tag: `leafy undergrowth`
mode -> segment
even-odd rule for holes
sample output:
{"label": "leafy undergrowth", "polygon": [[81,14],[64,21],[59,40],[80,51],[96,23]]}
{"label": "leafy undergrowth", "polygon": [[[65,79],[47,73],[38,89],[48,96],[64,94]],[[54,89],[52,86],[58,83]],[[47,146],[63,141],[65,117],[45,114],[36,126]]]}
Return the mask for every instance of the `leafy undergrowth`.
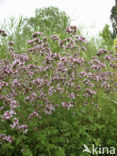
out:
{"label": "leafy undergrowth", "polygon": [[[87,49],[89,44],[84,37],[78,35],[76,26],[71,26],[66,29],[66,34],[67,38],[61,39],[59,35],[53,34],[48,38],[43,32],[37,32],[32,34],[32,39],[28,41],[27,48],[22,55],[19,49],[19,54],[15,52],[14,43],[9,40],[6,54],[0,60],[0,155],[3,156],[38,156],[78,156],[82,155],[83,149],[83,145],[86,144],[89,148],[93,143],[97,146],[101,145],[103,147],[117,147],[117,135],[116,131],[117,119],[116,120],[117,112],[117,100],[116,96],[117,92],[117,57],[116,50],[110,52],[105,49],[100,49],[92,58]],[[5,31],[1,30],[0,31],[1,36],[6,36]]]}

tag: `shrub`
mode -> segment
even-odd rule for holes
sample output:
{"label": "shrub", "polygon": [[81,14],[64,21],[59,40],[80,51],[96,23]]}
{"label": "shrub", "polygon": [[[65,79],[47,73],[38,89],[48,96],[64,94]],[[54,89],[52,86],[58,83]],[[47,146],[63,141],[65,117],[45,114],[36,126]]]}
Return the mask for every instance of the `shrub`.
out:
{"label": "shrub", "polygon": [[7,58],[0,58],[0,151],[1,156],[13,155],[36,156],[48,156],[52,155],[59,156],[73,156],[82,155],[83,148],[83,144],[86,144],[89,148],[92,144],[99,145],[108,147],[112,146],[117,147],[116,138],[117,138],[116,129],[117,122],[116,118],[117,114],[117,97],[116,99],[117,87],[116,81],[117,53],[103,49],[99,49],[93,56],[93,51],[89,58],[89,43],[84,37],[79,35],[78,32],[77,27],[73,26],[66,27],[64,38],[56,34],[49,35],[43,32],[34,32],[30,40],[28,40],[27,48],[22,54],[15,51],[15,43],[10,40],[8,43],[7,52]]}

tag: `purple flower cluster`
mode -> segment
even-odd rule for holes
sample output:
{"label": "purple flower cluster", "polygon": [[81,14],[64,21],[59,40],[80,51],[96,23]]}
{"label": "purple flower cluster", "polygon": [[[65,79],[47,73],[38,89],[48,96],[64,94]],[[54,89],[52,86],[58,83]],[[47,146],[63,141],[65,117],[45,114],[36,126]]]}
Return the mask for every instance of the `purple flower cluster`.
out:
{"label": "purple flower cluster", "polygon": [[101,49],[95,54],[98,56],[103,55],[101,54],[106,54],[108,51],[105,49]]}
{"label": "purple flower cluster", "polygon": [[59,40],[59,37],[56,35],[51,35],[50,38],[54,41]]}
{"label": "purple flower cluster", "polygon": [[[38,122],[43,118],[43,114],[50,115],[53,113],[55,113],[58,108],[64,109],[67,111],[71,109],[75,109],[81,105],[90,103],[91,105],[93,102],[97,110],[97,104],[96,100],[99,92],[106,94],[112,92],[110,93],[116,94],[117,85],[116,85],[115,77],[116,73],[113,72],[113,68],[117,68],[117,55],[113,53],[109,53],[107,50],[103,49],[99,50],[95,56],[93,56],[91,60],[87,60],[87,57],[83,57],[82,53],[86,51],[85,44],[88,41],[83,37],[73,35],[69,38],[62,39],[56,35],[51,35],[48,40],[41,32],[37,32],[32,34],[33,39],[28,41],[30,48],[23,54],[16,54],[15,51],[9,52],[9,59],[0,59],[0,120],[4,130],[6,127],[6,122],[8,125],[8,129],[15,131],[23,133],[29,133],[30,124],[32,124],[33,120],[38,120]],[[12,143],[13,138],[9,135],[1,134],[0,136],[0,140],[5,140]],[[67,28],[66,31],[71,34],[74,34],[77,30],[77,28],[72,26]],[[50,45],[49,40],[51,40],[51,43],[57,45],[61,51],[54,52]],[[11,48],[15,44],[9,40],[8,44]],[[106,54],[105,56],[100,54]]]}
{"label": "purple flower cluster", "polygon": [[78,29],[76,26],[70,26],[66,28],[66,32],[69,34],[76,34],[76,33]]}
{"label": "purple flower cluster", "polygon": [[8,50],[10,51],[14,51],[14,47],[12,46],[14,46],[14,42],[10,41],[8,41],[8,47],[9,45]]}
{"label": "purple flower cluster", "polygon": [[15,44],[11,41],[8,41],[8,45],[13,46]]}
{"label": "purple flower cluster", "polygon": [[117,46],[113,47],[116,49],[117,49]]}
{"label": "purple flower cluster", "polygon": [[22,130],[23,133],[27,133],[28,129],[27,130],[27,125],[24,124],[20,125],[19,124],[19,120],[15,117],[12,124],[9,126],[12,128],[16,128],[18,130]]}
{"label": "purple flower cluster", "polygon": [[0,34],[1,36],[6,37],[7,35],[5,31],[0,29]]}
{"label": "purple flower cluster", "polygon": [[13,141],[12,135],[11,137],[10,135],[6,136],[5,134],[0,134],[0,144],[4,141],[6,141],[10,143]]}
{"label": "purple flower cluster", "polygon": [[34,38],[39,37],[44,33],[40,32],[36,32],[32,34],[33,39]]}
{"label": "purple flower cluster", "polygon": [[[79,43],[87,43],[87,39],[86,41],[85,37],[79,36],[77,35],[75,38],[75,42],[77,43],[81,42]],[[84,48],[85,48],[85,47],[84,46]]]}
{"label": "purple flower cluster", "polygon": [[71,49],[71,50],[75,48],[74,41],[72,39],[68,38],[67,38],[63,40],[60,40],[59,42],[59,46],[63,48],[64,49]]}
{"label": "purple flower cluster", "polygon": [[41,118],[38,113],[38,112],[35,111],[29,115],[28,118],[31,119],[31,118],[36,117]]}
{"label": "purple flower cluster", "polygon": [[73,108],[73,104],[72,103],[62,102],[62,106],[69,110],[72,106]]}
{"label": "purple flower cluster", "polygon": [[92,69],[96,70],[100,70],[104,68],[106,68],[106,67],[105,63],[104,63],[97,59],[92,59],[89,64],[90,64]]}

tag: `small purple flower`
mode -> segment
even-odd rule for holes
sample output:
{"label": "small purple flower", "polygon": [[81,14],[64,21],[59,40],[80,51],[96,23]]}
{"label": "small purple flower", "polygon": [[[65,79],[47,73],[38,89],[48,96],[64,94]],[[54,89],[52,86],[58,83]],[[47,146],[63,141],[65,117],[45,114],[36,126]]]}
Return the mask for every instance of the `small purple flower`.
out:
{"label": "small purple flower", "polygon": [[72,99],[75,99],[75,96],[73,92],[70,94],[70,98]]}
{"label": "small purple flower", "polygon": [[1,36],[6,37],[7,35],[5,31],[0,29],[0,34]]}
{"label": "small purple flower", "polygon": [[50,38],[54,41],[58,40],[60,38],[56,35],[51,35]]}
{"label": "small purple flower", "polygon": [[8,41],[8,45],[13,46],[14,44],[14,42],[10,41]]}
{"label": "small purple flower", "polygon": [[44,33],[40,32],[36,32],[32,34],[33,39],[34,38],[42,35]]}

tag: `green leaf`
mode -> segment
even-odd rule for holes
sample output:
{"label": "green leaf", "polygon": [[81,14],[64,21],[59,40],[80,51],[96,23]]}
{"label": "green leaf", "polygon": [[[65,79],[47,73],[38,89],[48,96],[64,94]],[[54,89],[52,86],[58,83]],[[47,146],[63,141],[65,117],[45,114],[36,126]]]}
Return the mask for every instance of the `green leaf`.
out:
{"label": "green leaf", "polygon": [[66,156],[63,148],[59,148],[59,149],[60,150],[56,151],[55,156]]}

